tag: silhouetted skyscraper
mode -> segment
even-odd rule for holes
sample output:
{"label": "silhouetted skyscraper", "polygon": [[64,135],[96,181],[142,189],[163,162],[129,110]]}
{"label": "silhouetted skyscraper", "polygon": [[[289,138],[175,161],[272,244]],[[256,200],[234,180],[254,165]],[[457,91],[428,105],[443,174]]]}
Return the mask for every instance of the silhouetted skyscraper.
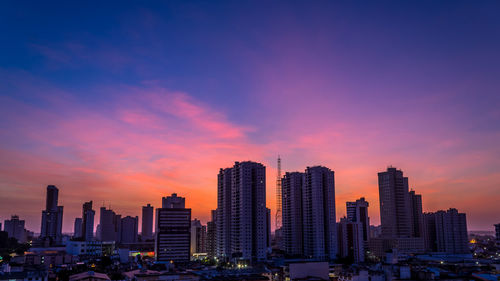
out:
{"label": "silhouetted skyscraper", "polygon": [[18,218],[20,217],[16,215],[12,215],[10,220],[5,220],[4,223],[4,231],[7,232],[8,237],[12,237],[16,239],[21,243],[27,242],[26,241],[27,235],[25,227],[25,221]]}
{"label": "silhouetted skyscraper", "polygon": [[74,230],[73,237],[76,238],[81,238],[82,236],[82,225],[83,223],[82,218],[75,218],[74,225]]}
{"label": "silhouetted skyscraper", "polygon": [[[410,253],[420,253],[424,251],[424,240],[420,232],[422,219],[421,196],[414,193],[410,194],[408,186],[408,178],[403,176],[403,172],[392,167],[388,167],[387,171],[378,173],[379,191],[381,226],[382,230],[381,237],[370,242],[372,250],[380,255],[384,252],[391,249],[396,249],[401,253],[409,254]],[[417,232],[421,236],[414,236]]]}
{"label": "silhouetted skyscraper", "polygon": [[121,215],[117,215],[115,212],[110,209],[106,209],[106,207],[100,207],[100,219],[99,223],[100,227],[100,237],[99,237],[101,241],[111,241],[120,242],[121,234]]}
{"label": "silhouetted skyscraper", "polygon": [[218,230],[217,235],[218,249],[217,253],[220,258],[235,258],[250,261],[261,260],[265,260],[267,256],[268,238],[268,212],[266,206],[266,181],[265,166],[259,163],[247,161],[248,162],[235,162],[233,168],[221,169],[218,178],[218,203],[217,216]]}
{"label": "silhouetted skyscraper", "polygon": [[452,208],[446,211],[438,211],[434,213],[427,213],[425,216],[426,240],[426,245],[431,245],[428,250],[432,251],[443,252],[449,254],[463,254],[470,253],[468,246],[468,239],[466,217],[466,213],[460,213],[455,209]]}
{"label": "silhouetted skyscraper", "polygon": [[302,190],[304,173],[296,172],[291,173],[287,172],[282,179],[282,223],[283,239],[284,251],[290,255],[303,255],[303,225],[302,218],[303,214],[302,205]]}
{"label": "silhouetted skyscraper", "polygon": [[365,243],[363,239],[363,224],[360,222],[354,222],[347,218],[342,218],[338,224],[338,233],[339,257],[346,258],[352,262],[358,263],[364,261],[365,257],[365,251],[364,247]]}
{"label": "silhouetted skyscraper", "polygon": [[272,224],[271,217],[271,210],[268,208],[266,208],[266,231],[267,229],[266,236],[266,250],[271,248],[271,225]]}
{"label": "silhouetted skyscraper", "polygon": [[143,241],[148,239],[152,239],[153,237],[152,233],[153,231],[153,211],[154,207],[149,204],[146,205],[148,206],[143,206],[142,209],[142,221],[141,236]]}
{"label": "silhouetted skyscraper", "polygon": [[412,227],[412,237],[423,237],[423,220],[422,201],[422,197],[420,194],[416,194],[413,190],[409,192],[409,197],[411,209]]}
{"label": "silhouetted skyscraper", "polygon": [[191,215],[191,209],[185,209],[185,198],[179,197],[174,193],[172,196],[164,197],[162,201],[163,208],[157,208],[156,213],[155,250],[156,260],[163,262],[188,262],[190,259],[190,237]]}
{"label": "silhouetted skyscraper", "polygon": [[366,244],[370,237],[369,233],[370,227],[368,212],[369,203],[363,197],[353,202],[346,202],[347,220],[353,222],[357,222],[361,223],[362,234],[363,240]]}
{"label": "silhouetted skyscraper", "polygon": [[202,225],[200,220],[196,219],[195,219],[191,221],[191,239],[190,254],[192,255],[196,253],[205,253],[206,251],[205,242],[206,244],[206,226]]}
{"label": "silhouetted skyscraper", "polygon": [[82,213],[82,238],[87,241],[91,241],[93,240],[94,232],[94,222],[95,212],[92,208],[92,201],[88,201],[90,202],[86,202],[83,204]]}
{"label": "silhouetted skyscraper", "polygon": [[56,211],[58,206],[58,189],[53,185],[49,185],[47,186],[46,201],[46,210],[51,211]]}
{"label": "silhouetted skyscraper", "polygon": [[424,213],[423,216],[423,231],[424,245],[425,251],[430,252],[437,252],[436,223],[436,217],[435,213]]}
{"label": "silhouetted skyscraper", "polygon": [[335,187],[334,172],[326,167],[318,166],[313,167],[307,167],[305,171],[302,192],[304,254],[309,257],[319,260],[328,260],[335,259],[337,254],[337,234],[335,204]]}
{"label": "silhouetted skyscraper", "polygon": [[496,241],[497,245],[500,245],[500,222],[499,224],[495,224],[494,227],[495,227]]}
{"label": "silhouetted skyscraper", "polygon": [[385,172],[378,173],[380,207],[380,209],[382,232],[382,236],[388,238],[412,237],[412,223],[411,208],[409,200],[408,179],[407,177],[403,177],[403,172],[391,167]]}
{"label": "silhouetted skyscraper", "polygon": [[215,210],[211,210],[211,221],[207,222],[207,232],[206,245],[206,249],[208,257],[212,258],[216,256],[216,219],[217,215]]}
{"label": "silhouetted skyscraper", "polygon": [[135,217],[127,216],[121,219],[120,243],[126,244],[129,243],[134,243],[138,241],[138,216]]}
{"label": "silhouetted skyscraper", "polygon": [[50,244],[57,244],[62,242],[62,232],[63,210],[63,206],[58,206],[58,189],[53,185],[47,186],[46,203],[46,210],[42,211],[41,230],[40,238],[49,240]]}
{"label": "silhouetted skyscraper", "polygon": [[217,227],[216,236],[216,256],[220,258],[231,258],[231,195],[232,173],[232,168],[227,168],[225,169],[220,169],[218,176],[217,210],[216,211],[217,220],[216,229]]}

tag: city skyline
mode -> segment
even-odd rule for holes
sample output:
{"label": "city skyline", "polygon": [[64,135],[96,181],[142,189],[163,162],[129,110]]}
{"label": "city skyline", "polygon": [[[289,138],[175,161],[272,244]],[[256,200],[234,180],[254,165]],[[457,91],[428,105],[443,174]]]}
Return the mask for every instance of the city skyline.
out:
{"label": "city skyline", "polygon": [[[464,1],[440,3],[422,1],[418,3],[368,3],[362,7],[349,3],[227,3],[194,5],[176,2],[117,5],[103,3],[97,11],[93,4],[81,3],[76,14],[73,7],[60,3],[4,3],[0,13],[3,51],[0,55],[0,222],[18,214],[29,230],[39,232],[41,211],[45,209],[45,189],[49,184],[59,187],[58,205],[64,206],[63,233],[72,232],[75,217],[81,217],[83,202],[92,201],[95,212],[104,204],[123,216],[140,216],[142,205],[161,206],[161,197],[174,193],[187,198],[186,207],[192,209],[192,216],[206,223],[217,205],[217,174],[220,167],[229,167],[236,161],[258,161],[266,166],[267,200],[274,222],[276,159],[280,153],[284,172],[303,171],[306,166],[322,165],[335,171],[336,218],[345,217],[345,203],[364,197],[372,210],[379,210],[377,173],[391,165],[403,170],[410,179],[409,186],[422,194],[423,211],[447,210],[451,205],[467,215],[468,230],[491,230],[500,212],[498,189],[500,185],[500,79],[500,50],[498,2],[469,3]],[[378,213],[371,211],[370,222],[377,225],[381,222]]]}
{"label": "city skyline", "polygon": [[[404,196],[408,196],[409,204],[415,204],[412,198],[417,198],[420,205],[420,213],[426,213],[441,212],[448,209],[450,207],[433,210],[428,210],[421,207],[424,200],[422,198],[422,194],[416,194],[414,189],[409,188],[409,181],[408,177],[402,177],[402,169],[400,169],[391,165],[387,167],[387,171],[378,172],[379,182],[379,191],[380,195],[380,175],[388,172],[389,171],[400,173],[400,178],[401,182],[399,183],[401,186],[405,185],[407,191],[402,192],[408,192],[409,195]],[[87,209],[92,212],[91,215],[93,222],[93,231],[91,239],[93,239],[100,234],[98,228],[101,223],[103,212],[110,212],[114,216],[116,215],[113,209],[111,209],[111,204],[107,210],[105,204],[99,207],[95,207],[95,211],[92,206],[93,200],[88,201],[90,202],[84,202],[83,207],[84,211]],[[337,198],[334,194],[333,197],[335,199],[335,203],[333,207],[334,214],[337,219],[333,219],[338,223],[340,223],[342,218],[343,219],[347,218],[350,222],[354,220],[353,215],[353,210],[349,210],[349,208],[353,208],[353,204],[362,204],[366,209],[369,204],[363,196],[359,200],[353,199],[357,202],[352,202],[346,201],[340,203],[345,203],[345,208],[343,213],[341,210],[339,217],[339,210],[335,207],[339,203]],[[47,195],[45,200],[46,204],[46,208],[55,204],[57,204],[59,193],[59,189],[54,185],[47,185]],[[367,217],[365,212],[365,219],[367,219],[367,226],[382,226],[380,219],[380,212],[374,211],[370,212]],[[220,168],[218,176],[217,175],[218,181],[217,193],[221,192],[221,182],[225,182],[221,176],[228,171],[231,178],[231,174],[230,170],[234,168]],[[74,222],[69,226],[65,226],[71,231],[63,231],[64,234],[75,234],[74,230],[76,226],[74,220],[79,219],[81,224],[82,222],[83,213],[78,216],[71,218]],[[284,171],[286,172],[282,176],[282,181],[287,182],[290,180],[290,177],[298,175],[301,178],[305,173],[296,171],[292,172],[288,172]],[[213,214],[217,209],[216,205],[215,208],[209,212],[211,213],[209,218],[202,221],[197,217],[192,216],[193,220],[200,220],[205,226],[214,219]],[[129,214],[125,217],[131,218],[135,216],[136,221],[137,219],[136,226],[140,229],[144,227],[143,222],[143,218],[139,219],[139,214]],[[415,233],[416,230],[414,226],[418,227],[418,223],[413,222],[415,219],[412,214],[411,219],[412,220],[407,223],[412,224],[411,231],[408,225],[408,232]],[[163,208],[168,204],[166,200],[173,197],[166,196],[168,197],[161,197],[161,204],[157,205]],[[159,208],[155,208],[149,203],[147,203],[147,206],[140,206],[140,207],[144,213],[144,208],[151,208],[151,212]],[[320,168],[330,170],[326,167],[319,165],[314,166],[306,166],[306,172],[311,168]],[[283,189],[284,194],[290,192],[289,182],[284,185],[286,189]],[[190,209],[186,203],[184,197],[179,197],[181,201],[179,201],[182,205]],[[16,213],[17,214],[12,214],[7,218],[4,219],[6,220],[12,216],[18,217],[24,221],[24,218]],[[41,233],[26,226],[26,230],[34,232],[36,234],[41,234]],[[261,163],[249,161],[241,161],[244,163],[251,163],[259,165],[262,165]],[[378,222],[372,223],[372,218],[377,216],[379,220]],[[49,194],[49,190],[53,190],[56,189],[55,195]],[[302,186],[302,181],[301,179],[299,184],[299,182],[294,183],[295,185]],[[272,231],[274,233],[274,228],[272,227],[272,223],[274,218],[270,218]],[[266,189],[266,193],[270,191],[267,186],[267,179],[266,181],[265,187]],[[42,215],[42,220],[40,220],[40,225],[43,225],[44,215]],[[404,227],[401,223],[406,221],[406,219],[402,220],[404,221],[398,223],[399,226]],[[491,228],[487,228],[481,231],[492,231]],[[477,231],[482,229],[468,229],[471,231]],[[142,235],[142,231],[135,230],[136,232]],[[240,161],[236,161],[234,165],[239,165]],[[450,208],[461,208],[458,206],[452,205],[454,206]],[[264,174],[267,167],[263,166]],[[177,194],[173,192],[172,196],[177,196]],[[62,211],[63,206],[58,206]],[[418,230],[417,235],[422,235]],[[45,209],[41,212],[45,215]],[[118,213],[118,217],[122,217],[122,215]],[[155,224],[151,225],[151,227],[154,228]],[[288,216],[284,212],[283,216]],[[84,229],[82,225],[80,231]],[[96,210],[100,209],[99,214]],[[469,221],[466,226],[470,225]],[[285,206],[286,206],[290,203],[286,203]],[[156,215],[153,219],[156,220]],[[382,200],[380,197],[377,199]],[[100,219],[96,219],[99,217],[100,215]],[[0,224],[2,221],[0,218]],[[176,201],[170,201],[173,202],[178,202]],[[301,189],[303,187],[298,187]],[[300,209],[300,214],[302,211]],[[269,188],[272,189],[273,187]]]}

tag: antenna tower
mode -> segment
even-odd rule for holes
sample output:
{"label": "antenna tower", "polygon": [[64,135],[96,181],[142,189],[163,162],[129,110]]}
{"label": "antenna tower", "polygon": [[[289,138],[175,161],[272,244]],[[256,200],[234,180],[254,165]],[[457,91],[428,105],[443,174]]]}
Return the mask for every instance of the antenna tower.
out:
{"label": "antenna tower", "polygon": [[281,228],[282,224],[282,189],[281,176],[282,178],[281,171],[281,159],[279,155],[278,154],[277,165],[277,169],[276,190],[276,210],[275,225],[275,229],[277,229]]}

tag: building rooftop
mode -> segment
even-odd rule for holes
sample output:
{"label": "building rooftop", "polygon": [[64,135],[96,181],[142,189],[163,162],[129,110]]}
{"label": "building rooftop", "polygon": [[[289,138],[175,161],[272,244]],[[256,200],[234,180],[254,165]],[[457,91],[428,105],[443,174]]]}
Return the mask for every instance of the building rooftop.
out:
{"label": "building rooftop", "polygon": [[69,279],[70,281],[79,280],[89,279],[93,279],[110,280],[110,278],[105,274],[92,271],[87,271],[89,272],[78,273],[80,274],[71,275]]}

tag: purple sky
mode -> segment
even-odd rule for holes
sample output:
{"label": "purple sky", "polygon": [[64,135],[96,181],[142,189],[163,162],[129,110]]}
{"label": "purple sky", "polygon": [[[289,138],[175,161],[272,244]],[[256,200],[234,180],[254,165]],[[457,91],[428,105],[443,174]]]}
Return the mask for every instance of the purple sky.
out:
{"label": "purple sky", "polygon": [[205,222],[216,205],[216,176],[219,168],[232,166],[233,161],[252,160],[267,165],[268,207],[275,208],[276,156],[282,155],[284,171],[304,170],[309,165],[324,165],[336,171],[337,217],[345,215],[345,201],[365,196],[369,203],[372,223],[379,224],[377,173],[392,165],[403,170],[410,180],[410,186],[423,196],[424,212],[453,207],[467,214],[469,229],[491,230],[500,219],[500,22],[498,1],[344,2],[282,2],[278,1],[194,2],[177,1],[138,3],[78,3],[34,2],[29,5],[12,1],[0,4],[1,53],[0,60],[0,221],[15,213],[26,219],[28,228],[39,232],[46,185],[55,183],[60,189],[60,203],[65,206],[63,231],[71,231],[74,218],[80,214],[83,201],[94,200],[96,210],[103,204],[124,215],[139,215],[142,205],[149,203],[159,207],[161,197],[174,192],[186,197],[194,215]]}

